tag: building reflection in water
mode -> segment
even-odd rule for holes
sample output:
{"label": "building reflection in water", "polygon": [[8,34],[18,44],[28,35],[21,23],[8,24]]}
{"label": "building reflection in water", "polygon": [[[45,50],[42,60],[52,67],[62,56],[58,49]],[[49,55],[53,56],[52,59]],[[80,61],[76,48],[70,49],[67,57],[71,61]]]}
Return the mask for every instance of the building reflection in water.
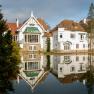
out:
{"label": "building reflection in water", "polygon": [[[86,85],[87,77],[89,78],[90,77],[86,76],[90,67],[89,64],[90,66],[89,60],[91,60],[91,58],[87,55],[53,55],[49,56],[49,58],[48,57],[48,56],[36,54],[29,54],[22,58],[22,67],[20,71],[20,76],[30,85],[33,90],[38,83],[39,85],[39,83],[44,77],[45,79],[45,75],[48,73],[47,69],[48,69],[51,68],[50,69],[52,73],[56,75],[59,81],[65,83],[70,83],[76,80],[82,80],[84,85],[85,83]],[[92,57],[92,63],[93,61],[93,59],[94,57]],[[47,59],[50,59],[50,61],[48,60]],[[49,65],[51,66],[49,68]],[[93,65],[93,63],[91,64]]]}
{"label": "building reflection in water", "polygon": [[29,54],[23,57],[22,59],[22,63],[21,67],[22,65],[20,72],[20,76],[30,85],[33,90],[37,84],[44,78],[42,77],[46,77],[44,76],[49,72],[45,71],[45,70],[47,63],[46,65],[47,62],[45,61],[47,61],[45,56],[38,54],[36,54],[32,53],[34,54]]}
{"label": "building reflection in water", "polygon": [[57,76],[58,74],[58,78],[63,78],[68,75],[75,74],[87,73],[86,72],[86,71],[88,64],[88,55],[66,55],[64,56],[51,56],[51,57],[53,60],[52,65],[51,63],[52,72],[56,74]]}
{"label": "building reflection in water", "polygon": [[[42,85],[39,83],[44,82],[46,81],[44,81],[48,76],[49,78],[48,73],[50,72],[54,75],[56,79],[54,81],[58,80],[61,83],[63,83],[62,87],[63,89],[63,85],[68,83],[73,84],[71,83],[75,81],[82,82],[83,84],[83,86],[87,87],[88,94],[92,94],[93,90],[94,82],[94,56],[82,55],[54,55],[48,56],[37,54],[31,53],[33,54],[29,53],[31,54],[28,54],[22,57],[22,62],[20,68],[21,68],[19,76],[28,84],[29,84],[32,90],[33,91],[37,85]],[[49,83],[49,80],[45,80],[48,81],[46,84]],[[21,82],[19,81],[18,81],[19,83]],[[54,88],[53,86],[52,90]]]}
{"label": "building reflection in water", "polygon": [[94,56],[90,55],[92,56],[88,55],[69,55],[59,56],[55,55],[54,57],[52,54],[51,59],[51,65],[52,73],[57,77],[60,82],[64,84],[65,82],[65,84],[67,83],[71,83],[75,81],[79,81],[83,83],[83,86],[84,84],[87,88],[88,94],[93,94],[94,92],[94,86],[93,88],[94,84]]}

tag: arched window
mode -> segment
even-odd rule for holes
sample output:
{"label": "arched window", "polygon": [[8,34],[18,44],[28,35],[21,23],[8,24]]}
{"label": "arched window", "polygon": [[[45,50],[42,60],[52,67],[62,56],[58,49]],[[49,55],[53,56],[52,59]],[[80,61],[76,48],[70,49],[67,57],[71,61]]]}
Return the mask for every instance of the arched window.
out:
{"label": "arched window", "polygon": [[72,43],[68,41],[63,44],[64,46],[64,50],[70,50],[71,49],[71,45]]}

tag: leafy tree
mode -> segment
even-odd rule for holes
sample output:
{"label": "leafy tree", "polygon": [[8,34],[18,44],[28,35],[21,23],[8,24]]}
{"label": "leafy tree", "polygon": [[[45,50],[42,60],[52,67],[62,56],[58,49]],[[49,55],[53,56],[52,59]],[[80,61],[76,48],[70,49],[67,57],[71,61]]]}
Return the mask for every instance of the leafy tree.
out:
{"label": "leafy tree", "polygon": [[0,10],[0,92],[6,92],[8,90],[13,90],[11,80],[10,82],[10,78],[14,78],[14,77],[16,78],[19,71],[19,67],[18,66],[20,62],[19,47],[20,46],[16,45],[18,44],[12,41],[12,37],[11,30],[10,32],[7,26],[6,22],[7,21],[3,19],[3,15],[1,11],[1,8]]}

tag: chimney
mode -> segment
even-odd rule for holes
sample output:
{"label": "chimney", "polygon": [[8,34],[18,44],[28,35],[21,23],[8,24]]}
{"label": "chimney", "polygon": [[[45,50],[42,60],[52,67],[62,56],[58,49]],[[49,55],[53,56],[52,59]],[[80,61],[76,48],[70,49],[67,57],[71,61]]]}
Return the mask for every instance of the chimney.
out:
{"label": "chimney", "polygon": [[31,17],[33,17],[33,11],[31,11]]}
{"label": "chimney", "polygon": [[83,22],[84,22],[85,25],[86,23],[86,19],[85,18]]}
{"label": "chimney", "polygon": [[17,17],[16,19],[16,23],[17,29],[19,26],[19,21]]}

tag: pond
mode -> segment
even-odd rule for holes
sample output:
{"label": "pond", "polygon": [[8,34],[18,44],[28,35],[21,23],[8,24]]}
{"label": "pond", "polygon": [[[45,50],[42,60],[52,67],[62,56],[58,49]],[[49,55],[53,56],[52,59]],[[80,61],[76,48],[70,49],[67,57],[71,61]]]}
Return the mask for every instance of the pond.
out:
{"label": "pond", "polygon": [[72,55],[68,54],[66,55],[46,55],[48,56],[42,55],[35,55],[36,58],[32,58],[28,60],[25,58],[21,64],[21,68],[20,73],[17,80],[13,80],[11,81],[14,89],[13,93],[8,91],[9,94],[94,94],[94,56],[85,55]]}
{"label": "pond", "polygon": [[22,79],[18,85],[14,80],[15,86],[14,84],[15,90],[15,92],[13,93],[9,93],[12,94],[88,94],[88,92],[87,88],[82,82],[76,81],[75,81],[71,83],[64,83],[59,81],[58,78],[53,75],[54,74],[49,73],[46,78],[35,87],[33,91],[30,86],[23,80]]}

